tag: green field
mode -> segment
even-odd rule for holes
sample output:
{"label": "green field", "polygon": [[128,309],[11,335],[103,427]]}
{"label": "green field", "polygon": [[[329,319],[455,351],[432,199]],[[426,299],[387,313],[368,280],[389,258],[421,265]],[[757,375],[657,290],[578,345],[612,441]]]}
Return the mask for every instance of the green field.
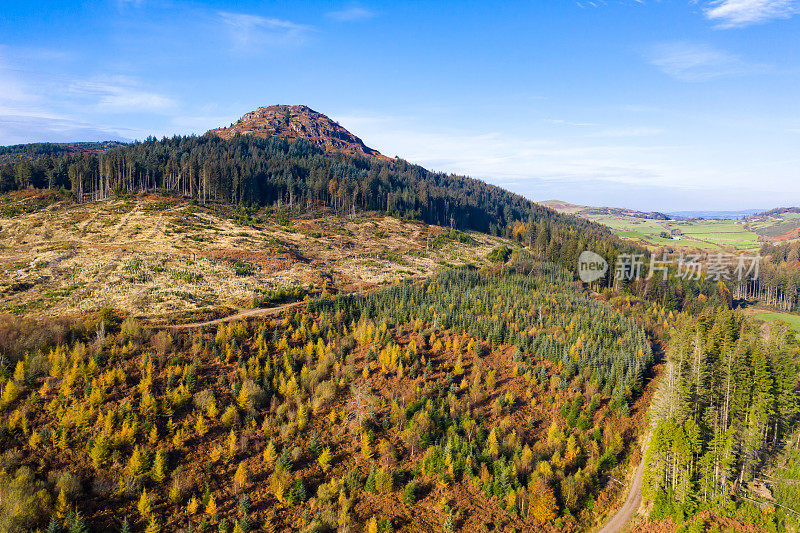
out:
{"label": "green field", "polygon": [[757,311],[752,314],[754,318],[766,321],[779,321],[788,323],[795,333],[799,341],[800,339],[800,315],[790,313],[766,311]]}
{"label": "green field", "polygon": [[622,208],[581,206],[557,200],[549,200],[541,203],[560,212],[574,215],[606,225],[619,237],[651,247],[693,248],[709,252],[757,252],[763,242],[782,242],[800,238],[800,213],[797,208],[784,208],[750,216],[745,219],[705,220],[662,220],[664,215],[656,212],[648,213]]}
{"label": "green field", "polygon": [[800,315],[789,313],[765,311],[761,312],[756,312],[753,316],[758,319],[768,321],[780,321],[787,322],[796,333],[800,334]]}
{"label": "green field", "polygon": [[[650,246],[690,247],[711,251],[719,250],[754,251],[759,249],[758,235],[739,222],[730,220],[707,220],[683,221],[646,219],[623,215],[588,215],[587,218],[608,226],[619,236],[626,239],[638,241]],[[663,232],[669,234],[679,232],[678,239],[666,238],[659,235]]]}

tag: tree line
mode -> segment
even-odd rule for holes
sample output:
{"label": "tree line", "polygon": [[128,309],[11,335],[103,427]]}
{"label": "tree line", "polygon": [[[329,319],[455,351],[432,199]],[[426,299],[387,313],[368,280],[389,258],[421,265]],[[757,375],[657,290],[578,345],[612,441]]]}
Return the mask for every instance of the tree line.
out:
{"label": "tree line", "polygon": [[795,338],[785,327],[773,325],[766,333],[741,316],[723,309],[708,311],[692,320],[686,320],[671,337],[671,344],[659,394],[653,410],[656,421],[647,452],[646,489],[655,502],[652,518],[692,514],[699,508],[729,505],[741,485],[753,479],[772,453],[779,450],[796,421],[798,410],[796,385],[798,345]]}
{"label": "tree line", "polygon": [[[34,187],[68,191],[77,201],[99,201],[117,194],[163,191],[178,194],[205,204],[219,203],[283,209],[301,213],[327,208],[340,215],[350,215],[365,211],[376,211],[447,227],[472,230],[510,237],[517,227],[517,237],[536,249],[540,256],[573,267],[580,251],[589,248],[604,252],[623,246],[605,227],[577,217],[562,214],[498,187],[468,177],[430,171],[400,159],[382,160],[328,152],[305,140],[287,140],[279,137],[261,138],[242,135],[227,141],[212,135],[147,140],[115,148],[100,154],[85,152],[77,154],[37,149],[38,158],[0,165],[0,192]],[[519,233],[519,224],[525,226],[524,235]]]}

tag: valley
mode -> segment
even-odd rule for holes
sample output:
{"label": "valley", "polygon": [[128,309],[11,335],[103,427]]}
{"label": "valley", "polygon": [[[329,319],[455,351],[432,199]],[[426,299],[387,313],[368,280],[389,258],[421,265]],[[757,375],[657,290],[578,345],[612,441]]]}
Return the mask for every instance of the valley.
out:
{"label": "valley", "polygon": [[577,215],[609,227],[621,238],[644,245],[650,248],[667,247],[675,249],[694,249],[706,252],[757,252],[764,243],[784,243],[797,241],[800,229],[800,216],[791,209],[779,209],[738,219],[696,219],[690,220],[672,219],[662,213],[645,213],[616,208],[599,208],[576,205],[558,201],[542,202],[561,212]]}
{"label": "valley", "polygon": [[[798,342],[794,309],[797,242],[767,235],[791,235],[791,209],[742,221],[671,220],[664,214],[556,203],[541,205],[480,180],[436,172],[381,154],[328,118],[304,106],[270,106],[207,134],[123,144],[15,146],[0,151],[0,304],[0,531],[78,532],[421,531],[772,531],[796,528],[792,487],[797,414]],[[584,284],[575,275],[582,250],[609,262],[666,247],[672,250],[763,252],[763,281],[739,286],[726,278],[643,275],[620,281],[613,268]]]}

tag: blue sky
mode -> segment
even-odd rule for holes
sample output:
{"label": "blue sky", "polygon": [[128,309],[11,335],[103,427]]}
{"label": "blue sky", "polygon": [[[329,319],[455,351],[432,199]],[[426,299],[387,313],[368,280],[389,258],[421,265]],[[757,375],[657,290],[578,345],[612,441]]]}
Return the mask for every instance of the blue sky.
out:
{"label": "blue sky", "polygon": [[480,177],[536,200],[557,199],[592,205],[613,205],[650,210],[769,208],[800,203],[800,0],[530,0],[526,2],[193,2],[150,0],[58,1],[3,0],[0,6],[0,144],[45,141],[93,140],[198,133],[229,123],[258,106],[282,103],[304,104],[328,115],[386,155],[398,155],[427,167]]}

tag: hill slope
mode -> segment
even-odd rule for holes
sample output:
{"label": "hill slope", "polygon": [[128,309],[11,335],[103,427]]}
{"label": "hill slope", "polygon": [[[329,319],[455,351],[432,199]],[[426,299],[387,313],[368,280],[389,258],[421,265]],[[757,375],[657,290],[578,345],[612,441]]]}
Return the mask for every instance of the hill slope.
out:
{"label": "hill slope", "polygon": [[250,135],[263,138],[277,136],[289,139],[304,139],[329,151],[338,151],[353,155],[368,157],[383,157],[378,151],[366,146],[362,140],[326,116],[305,106],[274,105],[260,108],[246,114],[230,127],[213,129],[207,132],[228,140],[238,135]]}
{"label": "hill slope", "polygon": [[662,213],[656,212],[647,213],[621,208],[579,206],[559,201],[549,201],[543,203],[565,214],[571,214],[607,226],[620,238],[649,247],[668,247],[674,249],[697,249],[711,252],[722,251],[753,251],[759,249],[760,234],[741,220],[674,220]]}
{"label": "hill slope", "polygon": [[[611,507],[620,487],[606,480],[621,477],[648,399],[641,378],[654,362],[645,334],[633,320],[582,293],[565,271],[541,264],[543,277],[469,272],[447,272],[418,284],[400,284],[360,296],[317,299],[280,319],[234,324],[203,332],[149,333],[132,320],[110,322],[105,330],[89,317],[66,338],[76,339],[25,359],[0,400],[0,444],[6,451],[0,471],[0,497],[13,493],[17,505],[4,517],[13,531],[45,527],[53,515],[77,531],[65,512],[75,506],[93,531],[118,531],[125,516],[135,531],[210,531],[288,531],[482,531],[586,531]],[[51,483],[37,480],[33,471],[50,472]],[[498,327],[498,312],[508,319],[508,327]]]}
{"label": "hill slope", "polygon": [[54,193],[20,191],[0,197],[0,311],[56,316],[75,315],[87,310],[109,307],[150,319],[229,314],[236,308],[275,304],[285,300],[302,298],[310,288],[313,292],[363,289],[398,279],[426,277],[444,265],[489,265],[487,254],[504,239],[485,235],[450,232],[440,227],[378,215],[355,218],[295,216],[278,218],[259,211],[243,216],[227,206],[202,207],[177,198],[154,194],[96,203],[75,203]]}
{"label": "hill slope", "polygon": [[[574,269],[580,250],[593,249],[613,258],[623,245],[604,227],[581,218],[561,214],[501,188],[473,178],[430,171],[399,159],[380,158],[357,138],[322,115],[300,106],[295,108],[261,108],[235,127],[198,137],[151,138],[99,154],[61,155],[36,161],[28,167],[12,164],[0,166],[0,192],[35,187],[68,190],[80,202],[104,200],[114,195],[156,191],[167,192],[207,204],[264,207],[299,214],[328,209],[338,216],[352,216],[360,212],[377,212],[436,225],[512,238],[536,247],[539,256]],[[257,124],[269,124],[280,116],[280,109],[289,112],[289,122],[253,130]],[[310,126],[291,118],[292,109],[298,109],[301,116],[314,118]]]}
{"label": "hill slope", "polygon": [[643,212],[624,208],[610,207],[597,207],[578,205],[558,200],[541,201],[541,204],[556,210],[560,212],[572,214],[589,218],[593,216],[608,215],[623,216],[643,219],[664,220],[669,220],[671,217],[659,212]]}

